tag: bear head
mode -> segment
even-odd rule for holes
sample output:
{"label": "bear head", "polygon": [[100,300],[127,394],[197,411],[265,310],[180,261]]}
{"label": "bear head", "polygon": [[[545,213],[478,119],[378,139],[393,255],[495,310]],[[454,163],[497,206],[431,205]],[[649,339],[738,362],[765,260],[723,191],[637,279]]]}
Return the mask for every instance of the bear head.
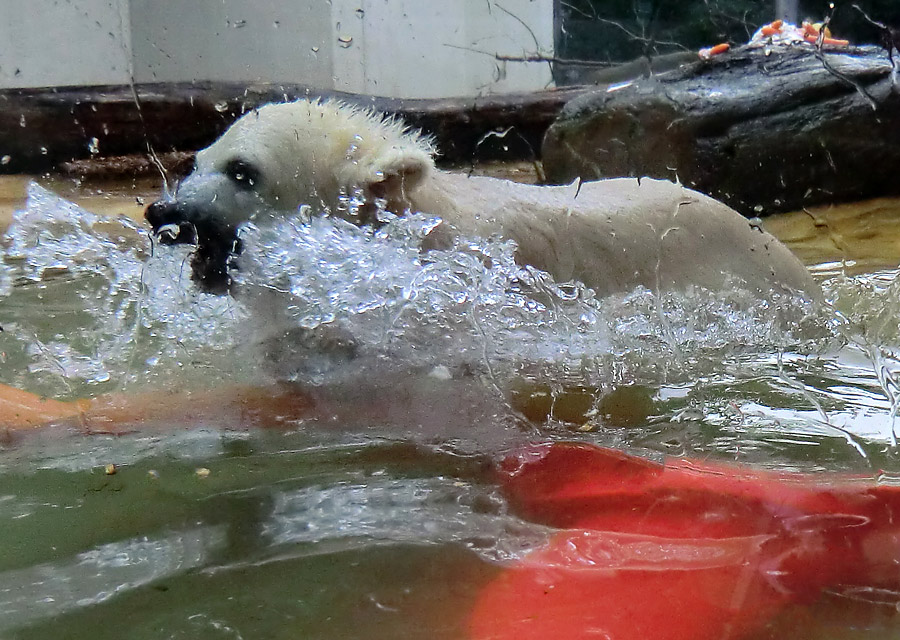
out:
{"label": "bear head", "polygon": [[397,119],[337,101],[307,100],[267,105],[243,115],[211,146],[197,153],[194,171],[180,184],[174,194],[149,206],[145,216],[159,239],[165,243],[195,243],[197,247],[192,262],[193,277],[204,289],[224,293],[231,283],[229,272],[242,245],[238,236],[240,225],[261,215],[293,213],[308,205],[312,211],[342,216],[358,224],[378,223],[378,207],[402,214],[410,207],[408,194],[426,179],[434,167],[434,149],[429,139]]}

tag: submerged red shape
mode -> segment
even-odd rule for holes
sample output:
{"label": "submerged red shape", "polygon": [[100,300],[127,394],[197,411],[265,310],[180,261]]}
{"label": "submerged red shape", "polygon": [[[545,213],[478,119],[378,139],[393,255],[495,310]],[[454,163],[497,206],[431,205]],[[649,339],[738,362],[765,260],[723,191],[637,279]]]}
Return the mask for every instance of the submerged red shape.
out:
{"label": "submerged red shape", "polygon": [[590,445],[557,443],[522,449],[501,462],[498,475],[511,504],[525,518],[562,528],[544,545],[501,573],[481,594],[469,622],[473,639],[601,638],[607,640],[720,640],[744,638],[766,627],[785,606],[813,602],[824,590],[852,586],[900,586],[900,516],[900,489],[876,485],[872,479],[843,477],[826,482],[817,476],[756,471],[740,467],[681,459],[661,464]]}

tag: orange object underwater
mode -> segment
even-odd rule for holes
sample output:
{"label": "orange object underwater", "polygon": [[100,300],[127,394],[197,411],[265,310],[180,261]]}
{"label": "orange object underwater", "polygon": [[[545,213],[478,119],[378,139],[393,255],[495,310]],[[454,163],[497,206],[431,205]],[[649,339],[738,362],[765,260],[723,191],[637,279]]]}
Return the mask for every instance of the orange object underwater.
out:
{"label": "orange object underwater", "polygon": [[[496,477],[512,509],[525,518],[559,528],[544,545],[508,567],[481,592],[467,622],[472,640],[526,640],[547,638],[625,640],[742,640],[762,631],[787,607],[814,603],[823,593],[854,588],[900,588],[900,487],[879,485],[870,477],[765,472],[727,464],[676,458],[662,464],[588,444],[552,443],[522,447],[496,464]],[[0,385],[0,429],[27,430],[48,422],[79,424],[89,432],[171,423],[202,424],[208,416],[234,415],[238,423],[280,424],[280,418],[330,414],[327,400],[290,387],[265,390],[234,387],[207,394],[178,394],[161,399],[156,395],[60,403]]]}
{"label": "orange object underwater", "polygon": [[603,638],[607,640],[737,640],[764,629],[787,606],[812,603],[825,591],[855,586],[898,586],[900,577],[900,488],[876,485],[874,480],[844,476],[834,482],[808,475],[756,471],[728,465],[679,459],[660,464],[588,444],[535,445],[510,455],[499,464],[498,476],[512,507],[528,519],[561,528],[545,546],[518,560],[482,591],[468,623],[473,640],[525,640],[541,638]]}

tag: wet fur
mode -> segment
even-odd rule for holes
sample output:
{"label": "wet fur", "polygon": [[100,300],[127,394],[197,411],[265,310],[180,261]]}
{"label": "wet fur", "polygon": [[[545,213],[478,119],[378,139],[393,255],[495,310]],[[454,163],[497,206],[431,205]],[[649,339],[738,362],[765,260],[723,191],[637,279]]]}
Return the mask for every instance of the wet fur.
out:
{"label": "wet fur", "polygon": [[[364,224],[378,224],[372,213],[377,202],[394,212],[422,211],[440,216],[443,222],[425,242],[426,247],[441,244],[455,234],[510,237],[518,243],[517,260],[550,272],[559,282],[577,278],[603,295],[630,290],[639,285],[656,290],[684,289],[694,285],[714,289],[731,286],[732,276],[758,294],[797,292],[816,299],[821,293],[801,263],[779,241],[718,201],[669,181],[616,179],[563,186],[532,186],[486,177],[469,177],[436,169],[431,139],[407,127],[401,120],[335,101],[303,100],[289,103],[267,105],[240,118],[216,143],[198,153],[195,171],[180,186],[174,198],[151,205],[146,215],[154,228],[212,229],[204,238],[185,230],[184,239],[197,239],[200,256],[212,256],[220,262],[194,258],[197,281],[228,279],[230,261],[221,262],[223,255],[231,255],[239,225],[261,213],[291,216],[302,206]],[[366,204],[353,210],[341,203],[354,194]]]}

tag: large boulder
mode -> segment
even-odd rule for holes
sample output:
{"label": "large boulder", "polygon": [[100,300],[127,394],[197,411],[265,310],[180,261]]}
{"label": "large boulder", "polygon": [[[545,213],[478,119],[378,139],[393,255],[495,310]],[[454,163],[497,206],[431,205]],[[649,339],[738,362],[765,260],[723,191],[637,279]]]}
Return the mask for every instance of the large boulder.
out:
{"label": "large boulder", "polygon": [[894,172],[900,165],[900,88],[885,51],[878,47],[851,47],[823,52],[810,45],[790,47],[743,48],[663,74],[616,85],[603,86],[568,103],[543,140],[543,163],[549,182],[629,176],[674,179],[726,202],[746,215],[754,216],[826,203],[900,194],[900,182]]}

